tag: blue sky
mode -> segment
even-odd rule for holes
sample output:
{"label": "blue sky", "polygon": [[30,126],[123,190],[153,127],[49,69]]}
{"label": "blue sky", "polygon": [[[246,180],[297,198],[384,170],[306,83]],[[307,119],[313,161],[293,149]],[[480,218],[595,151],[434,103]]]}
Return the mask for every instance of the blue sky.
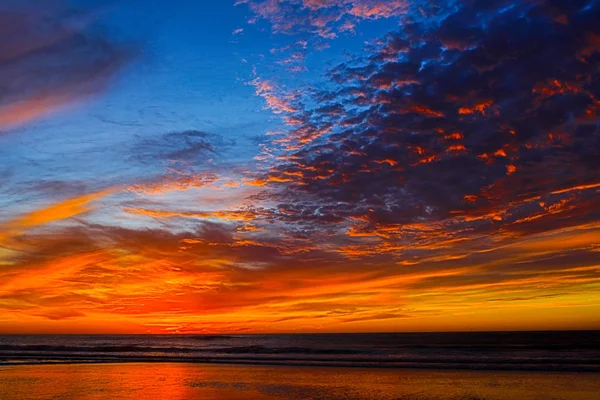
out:
{"label": "blue sky", "polygon": [[[167,2],[154,0],[104,4],[94,9],[89,8],[89,2],[71,2],[73,9],[92,12],[94,20],[91,30],[131,49],[132,59],[115,77],[99,96],[67,104],[68,109],[9,130],[27,132],[26,140],[22,135],[4,135],[0,140],[7,144],[3,156],[14,186],[14,194],[3,199],[12,206],[3,210],[7,215],[24,212],[39,204],[17,201],[31,195],[18,187],[29,184],[32,176],[35,180],[56,181],[75,185],[75,190],[86,186],[91,190],[163,173],[164,165],[160,163],[140,164],[128,162],[140,142],[171,132],[196,130],[216,135],[226,144],[214,161],[224,168],[245,168],[260,151],[258,144],[267,132],[286,129],[279,115],[273,114],[261,97],[256,95],[252,82],[257,78],[274,82],[289,90],[308,90],[311,86],[328,84],[324,76],[328,69],[361,51],[366,44],[384,35],[400,23],[395,18],[361,22],[359,31],[345,33],[334,39],[318,39],[322,46],[304,49],[303,71],[290,71],[288,66],[279,62],[297,50],[297,41],[315,41],[314,35],[304,33],[288,34],[273,32],[269,21],[253,21],[247,5],[224,2],[183,1]],[[62,186],[60,192],[47,194],[58,199],[65,194]],[[19,168],[10,169],[11,164],[19,164]]]}

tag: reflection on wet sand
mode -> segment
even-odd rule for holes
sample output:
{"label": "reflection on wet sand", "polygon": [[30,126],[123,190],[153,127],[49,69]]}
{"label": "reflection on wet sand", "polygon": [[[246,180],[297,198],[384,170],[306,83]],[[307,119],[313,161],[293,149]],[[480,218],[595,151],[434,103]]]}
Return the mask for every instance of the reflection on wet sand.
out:
{"label": "reflection on wet sand", "polygon": [[0,399],[131,399],[299,399],[365,399],[500,400],[509,399],[532,400],[596,400],[600,389],[600,375],[592,373],[462,371],[438,371],[386,369],[284,367],[185,364],[166,364],[45,365],[0,367]]}

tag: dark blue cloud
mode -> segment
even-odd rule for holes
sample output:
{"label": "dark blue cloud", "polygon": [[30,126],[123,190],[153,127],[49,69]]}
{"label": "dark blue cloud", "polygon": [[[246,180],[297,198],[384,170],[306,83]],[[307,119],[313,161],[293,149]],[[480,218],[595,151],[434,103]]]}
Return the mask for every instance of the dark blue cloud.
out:
{"label": "dark blue cloud", "polygon": [[[486,1],[459,1],[457,9],[436,24],[414,21],[386,38],[369,58],[361,57],[338,66],[330,72],[330,79],[339,85],[336,91],[318,91],[305,103],[317,105],[298,114],[285,142],[288,153],[286,160],[275,166],[265,178],[281,189],[272,197],[294,207],[292,214],[305,224],[307,214],[316,220],[336,222],[358,217],[366,219],[366,230],[379,226],[439,221],[457,217],[483,224],[493,231],[517,222],[522,227],[524,218],[536,215],[534,231],[552,228],[578,216],[589,221],[597,218],[595,197],[600,171],[599,92],[600,30],[596,22],[600,16],[600,5],[592,1]],[[565,207],[559,219],[556,210]]]}

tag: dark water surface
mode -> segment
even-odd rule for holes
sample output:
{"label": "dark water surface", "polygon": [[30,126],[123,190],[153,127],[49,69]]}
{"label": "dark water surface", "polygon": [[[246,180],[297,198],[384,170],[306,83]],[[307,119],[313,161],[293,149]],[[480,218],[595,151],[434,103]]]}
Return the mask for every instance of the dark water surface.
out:
{"label": "dark water surface", "polygon": [[68,363],[164,362],[261,364],[299,366],[303,365],[318,366],[387,367],[488,370],[523,370],[600,372],[600,331],[572,331],[565,332],[438,333],[345,334],[263,335],[0,335],[0,365]]}

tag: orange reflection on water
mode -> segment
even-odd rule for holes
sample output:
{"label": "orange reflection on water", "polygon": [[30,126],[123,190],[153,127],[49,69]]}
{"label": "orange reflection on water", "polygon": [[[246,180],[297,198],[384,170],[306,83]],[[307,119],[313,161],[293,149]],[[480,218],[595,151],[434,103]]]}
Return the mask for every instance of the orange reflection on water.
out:
{"label": "orange reflection on water", "polygon": [[553,398],[568,400],[595,400],[600,390],[598,374],[588,373],[505,372],[489,371],[443,371],[343,368],[285,367],[187,364],[105,364],[101,365],[45,365],[0,367],[0,399],[40,399],[57,398],[70,400],[89,399],[231,399],[313,399],[317,398],[338,399],[428,399],[437,400],[466,399],[510,399],[533,400]]}

